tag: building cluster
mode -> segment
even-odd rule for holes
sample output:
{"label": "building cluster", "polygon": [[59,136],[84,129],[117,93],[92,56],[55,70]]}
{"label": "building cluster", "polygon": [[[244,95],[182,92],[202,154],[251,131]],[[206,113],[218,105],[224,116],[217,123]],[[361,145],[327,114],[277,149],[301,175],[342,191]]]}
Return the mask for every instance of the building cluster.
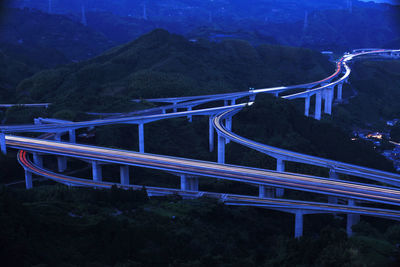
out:
{"label": "building cluster", "polygon": [[[374,131],[363,129],[358,129],[353,131],[353,135],[352,140],[355,141],[359,139],[365,140],[373,143],[375,149],[381,150],[381,154],[387,159],[393,162],[396,171],[400,172],[400,143],[395,143],[397,142],[390,141],[391,138],[389,130],[380,132],[378,131]],[[394,119],[386,122],[386,126],[392,127],[396,125],[400,122],[400,119]],[[383,144],[384,141],[389,141],[390,144],[394,145],[393,149],[384,149],[380,148]]]}

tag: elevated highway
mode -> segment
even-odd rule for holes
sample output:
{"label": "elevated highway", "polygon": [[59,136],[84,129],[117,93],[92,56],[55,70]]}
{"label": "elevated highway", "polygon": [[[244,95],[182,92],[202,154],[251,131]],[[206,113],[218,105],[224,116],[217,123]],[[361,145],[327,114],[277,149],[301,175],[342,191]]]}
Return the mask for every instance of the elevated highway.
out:
{"label": "elevated highway", "polygon": [[[400,190],[396,188],[344,181],[338,179],[337,173],[352,175],[385,183],[394,186],[399,186],[399,175],[345,163],[320,158],[260,144],[232,133],[232,117],[244,107],[252,104],[258,93],[271,93],[287,99],[305,98],[305,115],[309,117],[310,97],[316,96],[314,117],[320,120],[322,103],[324,101],[324,112],[331,114],[335,87],[338,87],[337,99],[341,100],[343,83],[347,82],[351,70],[347,62],[363,56],[371,57],[400,58],[400,50],[382,50],[358,51],[354,54],[345,55],[337,63],[335,73],[324,79],[306,84],[260,89],[252,89],[248,91],[222,94],[177,98],[149,99],[150,102],[170,103],[169,105],[85,122],[68,122],[51,119],[39,119],[35,125],[4,126],[0,127],[0,143],[3,154],[9,148],[21,150],[18,157],[19,161],[24,168],[27,188],[32,188],[32,173],[72,186],[86,186],[98,188],[110,188],[114,183],[103,182],[101,164],[108,163],[120,165],[121,181],[118,185],[123,188],[138,188],[129,184],[129,166],[134,166],[155,169],[175,174],[181,178],[181,189],[173,189],[149,187],[150,194],[161,195],[176,192],[186,197],[213,196],[220,199],[229,205],[238,205],[255,206],[294,213],[296,216],[295,237],[302,235],[303,214],[326,212],[343,212],[348,214],[347,232],[351,235],[351,226],[356,223],[359,214],[398,220],[398,211],[391,209],[379,209],[357,206],[361,203],[379,203],[396,207],[400,205]],[[210,149],[212,152],[214,139],[214,127],[218,135],[218,163],[150,154],[144,153],[144,140],[143,127],[145,123],[171,118],[186,117],[191,121],[192,116],[209,116]],[[139,128],[139,152],[135,152],[75,144],[75,130],[114,124],[137,124]],[[278,170],[274,171],[225,164],[225,146],[231,140],[276,158]],[[217,178],[254,185],[260,188],[258,197],[214,193],[199,191],[199,177]],[[92,180],[75,178],[52,172],[43,168],[42,154],[58,157],[59,173],[66,169],[66,157],[74,158],[91,162],[92,168]],[[283,189],[288,189],[330,196],[330,203],[306,202],[273,198],[274,194],[270,194],[270,188],[278,188],[277,197],[283,196]],[[291,161],[329,168],[331,178],[326,178],[285,172],[285,161]],[[13,136],[8,134],[24,132],[54,133],[57,141]],[[216,101],[223,101],[225,106],[194,110],[192,108]],[[70,143],[60,142],[60,135],[68,131],[70,136]],[[349,205],[338,205],[337,198],[343,198]],[[293,89],[305,89],[299,93],[289,94]],[[33,154],[34,163],[30,162],[27,152]],[[235,102],[248,97],[245,103],[239,104]]]}

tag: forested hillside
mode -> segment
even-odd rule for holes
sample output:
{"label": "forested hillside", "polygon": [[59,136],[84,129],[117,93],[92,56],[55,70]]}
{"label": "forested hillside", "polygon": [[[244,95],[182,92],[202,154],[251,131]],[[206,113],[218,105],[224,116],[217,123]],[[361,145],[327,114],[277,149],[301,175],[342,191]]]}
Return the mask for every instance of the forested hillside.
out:
{"label": "forested hillside", "polygon": [[109,103],[116,99],[181,96],[228,92],[248,90],[249,87],[263,87],[286,84],[300,83],[318,79],[333,71],[334,66],[330,63],[320,54],[310,50],[297,48],[266,45],[255,47],[244,41],[236,40],[231,40],[220,43],[212,43],[205,40],[193,43],[180,36],[171,34],[164,30],[156,30],[128,44],[115,48],[100,56],[90,60],[39,73],[30,78],[23,81],[18,87],[18,95],[32,101],[48,101],[63,105],[73,109],[86,110],[97,110],[101,108],[99,104],[103,103],[105,107],[110,107]]}

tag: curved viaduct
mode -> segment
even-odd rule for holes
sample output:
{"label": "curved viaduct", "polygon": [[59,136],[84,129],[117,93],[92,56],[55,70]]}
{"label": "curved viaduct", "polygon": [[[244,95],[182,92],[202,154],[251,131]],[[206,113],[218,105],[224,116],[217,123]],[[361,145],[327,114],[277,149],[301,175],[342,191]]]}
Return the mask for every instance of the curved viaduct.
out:
{"label": "curved viaduct", "polygon": [[[142,187],[130,184],[129,165],[155,169],[175,174],[180,178],[180,189],[170,188],[147,187],[148,194],[152,196],[174,194],[179,194],[186,198],[206,196],[219,199],[228,205],[253,206],[293,213],[295,217],[295,237],[300,237],[303,233],[303,216],[307,214],[322,213],[347,213],[347,231],[350,236],[352,232],[351,228],[359,219],[359,215],[375,216],[395,220],[400,220],[400,188],[400,175],[294,152],[258,143],[238,135],[232,132],[232,117],[243,108],[252,104],[259,93],[269,93],[289,100],[300,98],[305,100],[305,115],[310,116],[311,97],[315,97],[314,119],[321,119],[322,103],[324,113],[331,114],[336,89],[336,97],[339,102],[342,98],[342,85],[347,82],[351,71],[349,64],[352,60],[375,57],[387,59],[400,58],[400,50],[370,49],[355,50],[352,54],[346,54],[337,62],[335,72],[325,79],[305,84],[261,89],[252,89],[248,91],[224,94],[156,99],[147,99],[151,102],[169,103],[168,105],[127,114],[116,114],[104,119],[82,122],[71,122],[53,119],[37,118],[34,125],[4,126],[0,127],[0,143],[2,152],[6,153],[8,148],[20,150],[18,160],[25,170],[26,188],[32,188],[32,174],[39,175],[70,186],[81,186],[97,188],[109,188],[116,183],[103,181],[101,164],[116,164],[120,166],[120,182],[117,187],[138,189]],[[214,133],[218,134],[218,163],[144,153],[144,125],[149,122],[186,116],[191,122],[193,116],[208,116],[209,120],[210,151],[214,150]],[[77,144],[75,134],[76,129],[95,127],[114,124],[137,124],[139,132],[139,152],[127,151]],[[276,158],[277,164],[276,170],[266,170],[225,164],[225,145],[231,141],[235,142]],[[259,196],[249,196],[199,191],[199,177],[203,179],[216,178],[244,183],[259,187]],[[67,158],[74,158],[91,162],[93,179],[84,179],[63,175],[67,162]],[[323,167],[331,170],[328,178],[285,172],[285,161],[296,162]],[[285,189],[289,189],[319,194],[327,196],[328,203],[282,199]],[[345,174],[380,182],[390,186],[383,186],[339,180],[339,174]],[[44,168],[42,155],[55,155],[58,160],[58,173]],[[40,138],[14,137],[10,133],[34,132],[47,133]],[[197,106],[216,101],[224,101],[224,106],[215,108],[193,109]],[[370,203],[381,203],[385,207],[380,209],[360,205]],[[69,142],[62,142],[60,136],[69,133]],[[237,104],[237,100],[249,98],[245,103]],[[289,93],[294,89],[304,89],[298,93]],[[345,204],[339,204],[338,198],[345,200]],[[27,153],[33,154],[33,163]],[[52,137],[56,140],[45,140]]]}

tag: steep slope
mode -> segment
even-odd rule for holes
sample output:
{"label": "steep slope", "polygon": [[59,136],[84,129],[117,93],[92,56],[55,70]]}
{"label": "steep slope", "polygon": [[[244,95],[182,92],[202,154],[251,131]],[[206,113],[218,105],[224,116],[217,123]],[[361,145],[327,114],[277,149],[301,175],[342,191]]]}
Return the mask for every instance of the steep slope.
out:
{"label": "steep slope", "polygon": [[56,15],[44,13],[37,10],[19,9],[7,9],[0,25],[0,43],[4,43],[8,45],[20,46],[22,52],[25,48],[29,49],[29,53],[24,52],[35,62],[45,62],[48,67],[53,67],[62,63],[87,59],[99,54],[112,46],[112,43],[103,35],[94,31],[78,22],[61,15]]}
{"label": "steep slope", "polygon": [[112,97],[137,98],[194,95],[246,90],[250,87],[259,87],[298,83],[310,81],[324,77],[333,70],[333,66],[319,53],[304,49],[264,45],[255,48],[245,41],[233,40],[220,43],[212,43],[203,40],[193,43],[180,36],[171,34],[164,30],[156,30],[130,43],[113,49],[94,59],[52,70],[42,72],[24,81],[19,85],[18,90],[21,97],[26,97],[34,101],[49,101],[57,103],[61,103],[85,110],[99,108],[95,106],[111,100]]}

